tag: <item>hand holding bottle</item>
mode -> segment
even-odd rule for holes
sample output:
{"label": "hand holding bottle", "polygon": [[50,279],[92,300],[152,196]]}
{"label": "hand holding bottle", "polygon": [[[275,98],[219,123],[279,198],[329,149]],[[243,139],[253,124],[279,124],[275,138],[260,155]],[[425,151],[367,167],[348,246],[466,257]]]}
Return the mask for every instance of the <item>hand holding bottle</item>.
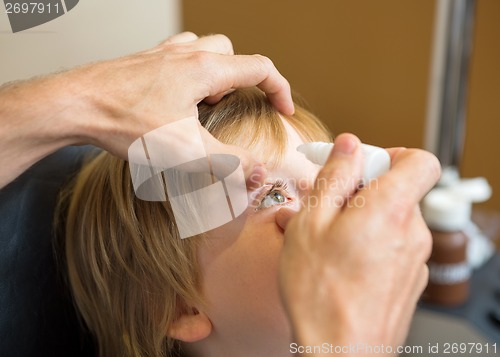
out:
{"label": "hand holding bottle", "polygon": [[363,198],[364,206],[357,205],[305,207],[293,217],[293,212],[283,207],[277,215],[277,222],[285,231],[285,240],[280,273],[281,290],[285,305],[291,320],[296,341],[303,345],[320,345],[325,342],[337,345],[361,344],[395,346],[404,342],[417,301],[427,283],[428,271],[425,264],[430,254],[431,246],[430,233],[419,211],[418,203],[439,178],[440,168],[438,161],[433,155],[421,150],[411,149],[390,149],[392,167],[389,172],[378,178],[378,184],[366,187],[356,193],[357,185],[362,176],[362,154],[359,140],[351,135],[340,135],[335,142],[335,147],[328,161],[319,174],[317,180],[325,180],[332,185],[316,185],[310,195],[317,197],[316,202],[339,202],[322,199],[326,197],[339,198]]}

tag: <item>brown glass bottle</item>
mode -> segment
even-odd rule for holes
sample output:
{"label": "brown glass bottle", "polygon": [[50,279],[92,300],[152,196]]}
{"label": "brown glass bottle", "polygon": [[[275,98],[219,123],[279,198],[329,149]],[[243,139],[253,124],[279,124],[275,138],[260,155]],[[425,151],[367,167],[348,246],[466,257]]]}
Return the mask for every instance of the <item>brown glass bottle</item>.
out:
{"label": "brown glass bottle", "polygon": [[431,231],[433,240],[433,248],[431,256],[428,262],[429,272],[429,283],[422,297],[425,302],[446,306],[456,306],[466,302],[469,294],[469,284],[471,269],[467,261],[467,237],[462,230],[469,221],[471,206],[470,202],[462,200],[435,188],[424,200],[422,209],[425,220]]}
{"label": "brown glass bottle", "polygon": [[450,232],[431,230],[433,238],[433,250],[428,263],[429,269],[429,283],[423,296],[424,301],[436,304],[450,306],[454,306],[462,304],[467,300],[469,292],[470,267],[467,263],[466,255],[467,238],[462,231]]}

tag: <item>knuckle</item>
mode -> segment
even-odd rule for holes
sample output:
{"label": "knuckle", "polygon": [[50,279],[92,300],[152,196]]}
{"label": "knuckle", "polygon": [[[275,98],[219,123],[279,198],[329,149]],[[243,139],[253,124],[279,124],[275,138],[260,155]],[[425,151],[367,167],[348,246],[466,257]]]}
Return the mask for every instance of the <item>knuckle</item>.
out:
{"label": "knuckle", "polygon": [[428,279],[429,273],[429,269],[427,265],[428,264],[424,264],[422,268],[422,272],[424,279],[424,281],[427,281]]}
{"label": "knuckle", "polygon": [[179,34],[181,35],[188,36],[194,38],[192,39],[198,38],[198,35],[191,31],[185,31]]}
{"label": "knuckle", "polygon": [[222,46],[227,52],[229,52],[233,53],[233,46],[232,42],[229,37],[223,34],[217,34],[213,36],[216,38],[216,39]]}
{"label": "knuckle", "polygon": [[187,42],[196,40],[198,37],[196,34],[190,31],[185,31],[171,36],[166,39],[159,44],[162,46],[172,46],[177,47]]}
{"label": "knuckle", "polygon": [[215,54],[205,51],[195,51],[184,54],[184,61],[189,69],[189,73],[190,79],[196,81],[200,89],[207,95],[213,91],[213,86],[217,81],[217,77],[220,76],[220,69],[217,65],[217,59]]}
{"label": "knuckle", "polygon": [[275,68],[273,61],[269,58],[265,56],[259,54],[255,54],[257,55],[254,55],[260,62],[263,67],[267,69],[268,73],[269,72]]}
{"label": "knuckle", "polygon": [[423,227],[421,231],[420,238],[417,243],[418,244],[418,248],[422,253],[424,256],[426,260],[428,260],[432,252],[432,236],[429,230],[425,224],[424,222]]}
{"label": "knuckle", "polygon": [[433,240],[432,235],[423,218],[418,207],[414,211],[414,213],[410,223],[409,229],[412,233],[411,234],[411,249],[417,253],[419,257],[421,257],[423,261],[427,261],[430,257],[432,250],[433,244]]}
{"label": "knuckle", "polygon": [[423,292],[428,284],[429,276],[429,269],[426,263],[422,266],[421,273],[421,282],[420,291]]}
{"label": "knuckle", "polygon": [[195,62],[197,65],[202,66],[206,65],[210,60],[210,53],[205,51],[194,51],[189,53],[189,58],[190,56],[191,61]]}
{"label": "knuckle", "polygon": [[434,154],[427,152],[425,153],[428,157],[429,173],[430,171],[431,176],[435,181],[439,180],[439,179],[441,175],[441,169],[442,171],[441,165],[438,159]]}
{"label": "knuckle", "polygon": [[420,149],[411,149],[410,153],[417,159],[420,165],[423,172],[425,172],[427,177],[435,182],[438,180],[441,174],[441,165],[439,161],[435,155],[430,152]]}
{"label": "knuckle", "polygon": [[156,47],[161,48],[163,48],[171,44],[172,43],[172,39],[170,37],[168,38],[163,40],[159,43],[158,44]]}
{"label": "knuckle", "polygon": [[204,74],[202,75],[210,75],[215,67],[216,60],[214,54],[206,51],[196,51],[189,53],[190,61],[194,63],[192,68],[196,68]]}

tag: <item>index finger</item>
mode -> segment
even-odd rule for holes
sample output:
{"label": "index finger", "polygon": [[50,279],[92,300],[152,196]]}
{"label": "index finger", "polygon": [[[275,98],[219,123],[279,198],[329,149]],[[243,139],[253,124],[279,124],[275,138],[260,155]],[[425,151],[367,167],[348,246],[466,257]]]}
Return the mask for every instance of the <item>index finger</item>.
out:
{"label": "index finger", "polygon": [[368,185],[366,194],[370,194],[370,191],[379,191],[387,198],[389,202],[399,202],[411,208],[423,198],[436,183],[440,177],[441,169],[439,161],[432,153],[418,149],[395,148],[388,150],[391,156],[391,170],[377,179],[376,185]]}
{"label": "index finger", "polygon": [[205,81],[208,86],[207,90],[199,100],[226,92],[232,89],[256,86],[265,92],[271,103],[282,113],[286,115],[292,115],[294,112],[294,107],[292,99],[290,86],[287,80],[282,76],[269,58],[259,55],[223,55],[207,52],[202,60],[202,67],[205,68],[204,73]]}

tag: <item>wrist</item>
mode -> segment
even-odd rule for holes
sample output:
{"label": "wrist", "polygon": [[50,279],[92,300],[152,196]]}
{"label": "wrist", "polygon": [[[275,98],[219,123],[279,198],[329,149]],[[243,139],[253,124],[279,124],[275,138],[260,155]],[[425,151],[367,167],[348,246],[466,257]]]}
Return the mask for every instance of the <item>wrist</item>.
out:
{"label": "wrist", "polygon": [[305,350],[315,348],[323,353],[314,354],[317,356],[331,356],[333,351],[335,355],[344,356],[353,356],[360,357],[373,355],[372,350],[377,349],[381,353],[378,355],[386,355],[383,351],[386,346],[392,346],[387,339],[383,337],[380,330],[384,326],[377,326],[377,324],[370,323],[368,319],[361,316],[345,301],[335,304],[331,300],[328,305],[336,307],[327,312],[323,309],[311,309],[299,311],[298,309],[289,313],[293,334],[293,341],[299,346],[303,346]]}
{"label": "wrist", "polygon": [[75,109],[75,100],[71,96],[70,90],[59,80],[58,75],[45,76],[26,81],[16,82],[3,87],[0,91],[2,102],[0,113],[5,130],[2,138],[19,143],[19,139],[28,144],[32,144],[38,148],[49,146],[62,146],[76,143],[76,122],[72,113]]}
{"label": "wrist", "polygon": [[[304,301],[311,302],[310,297],[306,296],[300,296],[301,294],[296,291],[291,301],[287,301],[287,312],[292,329],[294,343],[305,348],[315,348],[321,351],[324,345],[335,347],[341,347],[347,344],[347,337],[349,336],[347,324],[342,316],[337,316],[337,312],[332,310],[326,311],[322,308],[317,308],[317,302],[313,304],[310,303],[304,304]],[[323,354],[318,355],[323,357]]]}

